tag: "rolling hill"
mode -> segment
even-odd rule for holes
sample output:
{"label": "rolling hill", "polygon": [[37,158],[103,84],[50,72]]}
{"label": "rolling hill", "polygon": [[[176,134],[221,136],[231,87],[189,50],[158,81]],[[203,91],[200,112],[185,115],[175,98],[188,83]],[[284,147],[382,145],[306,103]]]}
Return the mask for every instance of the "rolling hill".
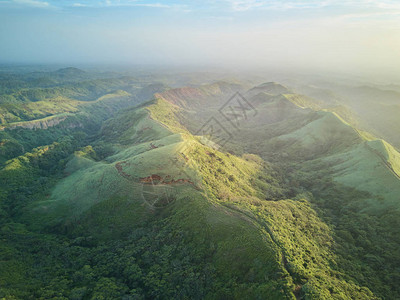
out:
{"label": "rolling hill", "polygon": [[[66,120],[47,129],[41,128],[37,134],[48,133],[48,145],[22,144],[27,128],[7,128],[10,147],[21,148],[19,156],[9,156],[0,171],[1,235],[6,242],[0,249],[0,296],[5,298],[116,299],[274,299],[397,299],[400,294],[398,286],[399,250],[400,153],[388,143],[360,130],[336,112],[325,107],[324,101],[297,94],[279,83],[267,83],[247,89],[247,85],[219,81],[198,86],[166,89],[161,85],[143,87],[137,94],[144,97],[133,101],[127,90],[77,105],[70,118],[78,118],[81,126],[68,128],[61,126]],[[145,95],[153,93],[154,99],[143,102]],[[228,135],[227,140],[221,140],[219,134]]]}

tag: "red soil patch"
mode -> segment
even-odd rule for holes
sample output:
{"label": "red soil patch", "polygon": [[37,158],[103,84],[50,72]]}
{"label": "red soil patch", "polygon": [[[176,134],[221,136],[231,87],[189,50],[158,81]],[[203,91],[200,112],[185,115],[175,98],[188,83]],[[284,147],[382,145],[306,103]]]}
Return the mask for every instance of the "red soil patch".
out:
{"label": "red soil patch", "polygon": [[162,182],[162,177],[158,175],[154,174],[147,177],[141,178],[140,177],[140,182],[145,183],[157,183]]}
{"label": "red soil patch", "polygon": [[123,161],[115,164],[115,168],[116,168],[119,174],[120,175],[125,178],[127,179],[131,178],[131,175],[124,172],[123,169],[123,165],[126,166],[124,165],[128,165],[130,164],[125,161]]}

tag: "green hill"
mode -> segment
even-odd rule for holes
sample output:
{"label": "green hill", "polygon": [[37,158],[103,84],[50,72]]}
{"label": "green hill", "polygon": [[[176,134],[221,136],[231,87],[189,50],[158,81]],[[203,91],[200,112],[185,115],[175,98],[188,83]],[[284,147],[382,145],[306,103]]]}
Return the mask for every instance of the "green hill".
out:
{"label": "green hill", "polygon": [[[327,261],[335,261],[335,254],[324,246],[332,242],[331,230],[317,216],[305,199],[301,202],[286,200],[274,202],[262,200],[266,193],[273,199],[284,199],[285,190],[274,176],[273,168],[260,165],[260,158],[249,155],[242,158],[220,152],[202,144],[199,139],[191,135],[173,118],[171,113],[177,113],[177,108],[166,101],[158,100],[146,106],[125,112],[104,126],[102,130],[105,141],[113,134],[114,141],[120,141],[113,146],[118,149],[115,154],[97,162],[78,153],[68,164],[66,170],[68,176],[60,181],[52,191],[49,200],[36,202],[28,214],[43,214],[48,220],[47,226],[69,228],[67,232],[85,233],[99,240],[107,240],[128,234],[130,230],[154,219],[150,212],[161,210],[168,215],[177,213],[194,217],[186,226],[186,234],[191,237],[194,249],[201,248],[195,237],[199,214],[209,215],[201,226],[207,229],[205,239],[215,244],[216,250],[211,257],[219,279],[210,289],[209,293],[220,298],[244,295],[269,295],[274,298],[293,298],[300,295],[311,297],[350,295],[362,294],[364,298],[372,298],[372,294],[367,290],[360,291],[354,283],[346,282],[344,274],[328,265]],[[114,203],[115,199],[125,199],[112,210],[116,218],[103,215],[102,210]],[[193,207],[180,204],[191,194],[199,204]],[[266,286],[262,284],[265,272],[280,275],[270,277]],[[284,232],[293,230],[293,223],[300,232],[294,237]],[[212,291],[220,284],[231,291],[221,292]],[[219,283],[222,278],[236,278],[240,278],[227,285],[225,279]],[[302,226],[313,228],[310,232],[300,234]],[[298,252],[312,253],[313,259],[307,256],[299,257]],[[251,261],[264,266],[261,270],[252,265]],[[312,249],[310,239],[319,246]],[[126,216],[120,209],[130,209]],[[207,250],[199,255],[210,255]],[[304,223],[297,224],[299,216]],[[236,224],[228,229],[227,224]],[[127,122],[128,115],[132,123]],[[170,220],[165,226],[171,226]]]}
{"label": "green hill", "polygon": [[267,82],[252,88],[253,89],[248,90],[246,94],[250,97],[260,93],[266,93],[272,95],[288,94],[290,93],[289,89],[288,89],[282,85],[274,82]]}
{"label": "green hill", "polygon": [[[398,241],[396,225],[393,218],[398,218],[400,211],[398,165],[399,153],[388,143],[356,129],[347,123],[335,113],[320,111],[316,112],[296,106],[281,106],[285,113],[279,114],[279,108],[272,102],[257,105],[258,115],[244,123],[228,147],[237,152],[252,151],[268,161],[272,161],[280,167],[292,195],[308,191],[312,192],[311,202],[320,209],[325,222],[334,226],[334,238],[337,244],[340,266],[359,283],[367,286],[381,295],[389,295],[387,284],[395,285],[394,280],[398,263],[398,251],[395,246]],[[378,264],[388,266],[380,270]],[[386,218],[388,214],[394,217]],[[247,145],[242,147],[237,145]],[[372,261],[372,257],[377,261]]]}
{"label": "green hill", "polygon": [[[400,295],[398,284],[399,252],[400,153],[389,144],[357,129],[337,113],[325,110],[323,101],[295,94],[280,84],[266,83],[242,93],[255,109],[239,119],[237,128],[217,110],[236,92],[243,90],[245,85],[223,82],[165,90],[162,84],[146,85],[133,89],[130,79],[121,79],[127,88],[111,92],[115,82],[111,81],[98,98],[87,101],[75,98],[77,104],[61,124],[36,131],[18,126],[4,130],[1,148],[4,153],[0,179],[0,237],[4,242],[0,248],[0,297],[12,299],[356,299],[397,299]],[[198,131],[211,116],[232,133],[227,144],[221,146],[217,137]],[[141,102],[156,91],[152,101]],[[44,120],[23,120],[25,125]],[[25,141],[26,136],[36,137],[37,141]],[[71,69],[62,72],[86,74]]]}
{"label": "green hill", "polygon": [[350,123],[377,136],[386,140],[395,146],[399,148],[399,118],[398,120],[400,93],[396,90],[396,86],[390,86],[376,87],[372,85],[368,86],[363,86],[347,84],[331,83],[319,83],[316,85],[306,85],[298,87],[295,90],[316,99],[323,100],[323,108],[331,109],[338,106],[347,108],[346,114],[337,112]]}

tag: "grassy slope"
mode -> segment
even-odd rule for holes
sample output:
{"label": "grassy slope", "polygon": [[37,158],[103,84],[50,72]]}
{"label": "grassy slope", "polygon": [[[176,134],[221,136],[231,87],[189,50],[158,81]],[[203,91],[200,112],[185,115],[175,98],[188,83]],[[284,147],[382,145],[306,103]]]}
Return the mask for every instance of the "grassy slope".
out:
{"label": "grassy slope", "polygon": [[[159,100],[147,107],[126,112],[118,119],[112,120],[103,127],[105,138],[110,134],[117,138],[117,153],[103,161],[95,162],[78,154],[68,165],[66,171],[72,173],[55,186],[49,201],[35,203],[34,214],[42,212],[59,222],[61,216],[65,227],[79,219],[80,224],[95,236],[102,239],[121,234],[122,227],[117,220],[111,219],[116,223],[102,225],[102,215],[107,204],[115,198],[121,197],[128,202],[121,207],[129,207],[129,217],[125,217],[132,229],[152,217],[151,211],[157,209],[157,205],[149,207],[152,200],[142,193],[141,189],[149,187],[140,183],[140,179],[156,174],[174,186],[175,201],[173,206],[168,206],[171,211],[171,220],[167,226],[183,228],[195,240],[206,240],[215,253],[212,256],[218,277],[213,298],[233,297],[239,298],[243,295],[269,295],[274,299],[292,298],[290,283],[290,278],[277,257],[276,248],[268,236],[260,235],[258,227],[238,213],[229,211],[222,206],[206,201],[205,195],[198,189],[208,181],[201,181],[199,177],[202,173],[209,174],[203,169],[207,164],[200,159],[210,157],[212,149],[204,146],[186,132],[176,133],[178,124],[171,119],[170,113],[177,109],[166,102]],[[255,193],[248,179],[257,169],[256,164],[232,156],[228,159],[224,154],[222,159],[231,164],[222,172],[228,172],[247,186],[232,182],[232,178],[226,180],[234,194],[244,196]],[[133,122],[118,133],[118,127],[127,125],[122,121],[128,118]],[[109,233],[103,227],[112,226],[113,234]],[[91,228],[90,224],[96,224],[101,231]],[[188,162],[182,159],[182,154],[191,158]],[[189,179],[191,183],[178,182],[183,179]],[[105,236],[100,237],[99,232],[104,232]],[[204,188],[203,192],[212,191]],[[120,215],[121,211],[114,207]],[[164,126],[159,121],[165,121]],[[192,203],[188,205],[181,201]],[[117,165],[122,166],[118,171]],[[245,180],[240,179],[245,175]]]}
{"label": "grassy slope", "polygon": [[[386,205],[377,205],[382,209],[390,205],[398,205],[400,188],[398,173],[400,154],[388,143],[356,129],[346,122],[334,112],[320,111],[315,112],[305,109],[299,109],[298,103],[294,102],[295,106],[277,105],[276,101],[261,103],[257,108],[259,112],[258,116],[249,121],[250,126],[258,135],[262,136],[264,141],[257,145],[245,136],[237,136],[247,141],[251,146],[261,150],[260,154],[266,153],[271,159],[271,154],[275,153],[280,159],[284,157],[295,162],[304,162],[304,171],[311,170],[314,163],[318,164],[319,158],[329,169],[330,175],[339,183],[363,191],[369,192],[375,200],[379,198],[386,200]],[[244,132],[247,136],[247,128],[245,127]]]}
{"label": "grassy slope", "polygon": [[[68,83],[68,88],[64,87],[55,94],[41,95],[45,98],[36,102],[29,98],[25,101],[4,102],[0,106],[0,111],[20,116],[12,122],[0,125],[0,164],[38,146],[50,144],[58,139],[75,131],[82,131],[88,134],[93,134],[98,131],[99,127],[104,120],[110,118],[116,111],[149,99],[153,94],[166,88],[162,85],[151,85],[140,87],[140,83],[132,83],[133,78],[111,78],[107,84],[107,80],[95,80],[87,82],[80,82],[73,84]],[[85,101],[69,98],[68,93],[70,89],[79,91],[88,97],[92,101]],[[71,81],[79,81],[79,78],[72,77]],[[123,88],[127,90],[120,90],[115,88]],[[63,82],[57,84],[63,86]],[[68,77],[63,81],[71,79]],[[61,73],[63,78],[65,74]]]}
{"label": "grassy slope", "polygon": [[325,101],[325,107],[344,106],[350,108],[352,112],[352,116],[342,111],[340,115],[344,117],[348,115],[347,121],[386,140],[396,147],[399,147],[399,128],[400,124],[398,119],[400,104],[399,106],[400,93],[397,92],[395,86],[380,87],[364,86],[353,87],[339,84],[322,84],[325,88],[306,86],[299,88],[302,93]]}
{"label": "grassy slope", "polygon": [[[312,160],[305,164],[303,171],[315,173],[315,168],[309,168],[314,164],[320,165],[314,159],[320,157],[323,162],[325,173],[334,178],[335,182],[363,191],[370,192],[369,201],[369,211],[383,210],[393,205],[398,206],[398,196],[399,182],[395,173],[398,167],[398,155],[392,147],[377,147],[381,149],[372,149],[371,145],[381,144],[371,136],[363,134],[349,125],[335,113],[327,112],[308,113],[304,111],[299,114],[298,108],[292,106],[278,104],[285,100],[276,100],[272,99],[263,104],[261,114],[254,118],[252,125],[261,119],[268,124],[279,121],[268,128],[271,132],[266,133],[267,136],[279,136],[272,140],[268,141],[269,145],[264,144],[263,151],[271,152],[271,144],[280,143],[273,151],[285,151],[287,158]],[[287,131],[288,119],[291,115],[300,120],[295,120],[291,130]],[[225,191],[232,189],[219,186],[216,190],[226,198]],[[284,119],[278,118],[283,109],[287,110],[283,115]],[[297,105],[296,101],[289,101]],[[246,186],[241,182],[239,186]],[[391,156],[390,160],[384,158]],[[377,282],[375,288],[379,289]],[[378,199],[384,199],[383,203]],[[381,142],[384,146],[386,142]],[[377,179],[375,174],[379,175]],[[388,184],[391,188],[387,188]]]}
{"label": "grassy slope", "polygon": [[123,98],[127,99],[133,95],[121,90],[106,94],[93,101],[88,102],[84,101],[80,101],[60,96],[53,98],[35,102],[21,103],[14,105],[16,108],[12,108],[6,105],[2,105],[2,109],[6,115],[7,114],[14,110],[20,110],[24,112],[21,115],[7,122],[4,116],[1,129],[8,128],[23,127],[28,128],[38,123],[42,123],[51,119],[66,115],[71,115],[71,113],[76,113],[83,110],[88,107],[101,101],[106,102],[112,100],[116,101]]}
{"label": "grassy slope", "polygon": [[266,159],[280,164],[291,189],[296,193],[306,190],[312,191],[314,195],[312,201],[326,221],[334,225],[335,251],[338,255],[339,267],[362,285],[369,286],[376,294],[395,300],[399,293],[394,280],[398,263],[397,238],[393,238],[397,231],[392,217],[385,216],[399,216],[399,202],[400,182],[398,177],[399,153],[387,143],[367,133],[355,129],[333,113],[324,111],[318,112],[292,107],[286,117],[273,119],[269,116],[279,116],[278,110],[272,102],[258,103],[258,116],[249,120],[234,138],[236,144],[245,145],[244,151],[253,151]]}
{"label": "grassy slope", "polygon": [[[329,249],[329,243],[332,239],[329,229],[316,215],[312,208],[304,203],[286,200],[281,201],[280,209],[276,209],[276,202],[262,201],[266,194],[275,199],[282,197],[284,192],[277,181],[272,169],[262,163],[259,158],[245,155],[244,159],[217,151],[199,143],[195,138],[189,136],[189,141],[184,130],[183,138],[186,143],[185,147],[180,147],[179,152],[189,159],[185,164],[185,168],[194,169],[201,179],[200,185],[207,194],[207,198],[213,202],[223,205],[227,209],[218,209],[248,221],[250,226],[258,228],[275,252],[277,262],[281,268],[281,272],[287,273],[287,285],[294,294],[308,297],[335,298],[357,297],[372,298],[372,294],[366,289],[361,290],[354,284],[343,279],[344,275],[330,267],[329,262],[334,264],[335,256]],[[155,105],[149,107],[152,118],[164,123],[172,131],[181,131],[180,124],[176,123],[170,112],[176,112],[177,108],[159,100]],[[294,237],[287,233],[297,229],[298,234]],[[246,258],[237,262],[241,264],[246,264]],[[159,171],[166,167],[157,165]],[[245,256],[252,256],[253,249]],[[319,246],[313,247],[309,240]],[[168,173],[175,169],[168,167]],[[189,176],[192,180],[197,175]],[[188,169],[184,174],[190,174]],[[302,221],[298,225],[299,217]],[[305,255],[298,255],[302,251]],[[304,228],[313,228],[305,231]],[[310,259],[309,254],[315,257]],[[297,210],[297,214],[292,213]],[[198,182],[198,179],[192,181]]]}
{"label": "grassy slope", "polygon": [[[383,141],[375,140],[377,141],[365,142],[348,151],[328,157],[324,161],[334,166],[332,168],[334,180],[344,185],[356,188],[356,189],[369,192],[372,196],[371,209],[381,209],[391,205],[398,206],[399,202],[400,184],[399,185],[400,178],[395,170],[399,170],[399,163],[400,154],[391,147],[387,149]],[[380,202],[375,201],[380,198],[385,200],[384,205]]]}
{"label": "grassy slope", "polygon": [[[310,159],[323,156],[322,161],[331,166],[330,170],[334,180],[341,184],[363,191],[367,191],[376,199],[381,197],[386,201],[384,206],[378,205],[381,209],[390,205],[399,205],[400,184],[398,175],[400,154],[394,148],[384,141],[376,140],[368,141],[349,125],[343,122],[332,113],[320,113],[322,117],[293,132],[277,137],[275,140],[279,142],[286,142],[283,150],[291,156],[297,157],[302,154]],[[306,164],[311,166],[313,162],[311,161]]]}
{"label": "grassy slope", "polygon": [[198,151],[194,156],[195,161],[200,162],[204,185],[209,192],[209,197],[222,204],[233,212],[237,212],[257,226],[276,248],[280,263],[291,276],[293,283],[292,290],[298,296],[303,296],[311,299],[316,298],[327,299],[374,298],[373,294],[366,288],[361,289],[336,268],[336,257],[331,248],[333,244],[332,233],[328,226],[320,219],[306,200],[298,201],[289,200],[265,201],[262,197],[271,193],[273,198],[282,199],[282,190],[276,182],[276,175],[267,165],[264,170],[260,165],[260,159],[254,156],[246,156],[253,165],[252,169],[240,159],[231,155],[227,156],[215,150],[208,150],[206,154],[201,155]]}
{"label": "grassy slope", "polygon": [[[125,236],[149,222],[162,222],[166,236],[182,234],[185,238],[168,240],[168,246],[175,247],[182,243],[191,245],[189,257],[199,257],[198,265],[211,261],[215,270],[213,274],[215,281],[211,284],[205,297],[210,299],[247,298],[293,299],[297,296],[309,299],[374,299],[372,293],[366,288],[361,288],[336,265],[338,259],[332,249],[334,243],[331,229],[318,217],[313,208],[306,200],[283,200],[286,192],[273,168],[254,155],[246,155],[241,158],[215,150],[202,143],[203,139],[191,136],[178,120],[181,109],[159,98],[146,106],[126,111],[105,124],[102,130],[102,141],[108,143],[113,142],[114,153],[101,160],[95,160],[89,148],[82,152],[77,152],[66,168],[67,176],[55,186],[49,199],[39,201],[28,207],[23,218],[32,224],[32,220],[38,219],[38,214],[48,221],[48,225],[64,230],[72,237],[91,237],[103,242]],[[290,127],[296,134],[287,133],[275,139],[282,143],[289,156],[295,156],[300,148],[314,154],[331,153],[323,148],[312,151],[313,145],[324,145],[330,140],[344,138],[336,147],[334,152],[350,150],[360,137],[331,113],[301,112],[302,123],[294,122]],[[279,99],[265,111],[272,107],[289,111],[299,110],[285,99]],[[151,176],[162,182],[153,189],[153,198],[144,195],[153,187],[140,181]],[[288,130],[281,118],[275,131],[267,133],[269,137]],[[173,187],[173,200],[160,198],[168,185]],[[161,281],[170,282],[172,278],[167,274],[157,273]],[[307,138],[313,136],[312,143]]]}

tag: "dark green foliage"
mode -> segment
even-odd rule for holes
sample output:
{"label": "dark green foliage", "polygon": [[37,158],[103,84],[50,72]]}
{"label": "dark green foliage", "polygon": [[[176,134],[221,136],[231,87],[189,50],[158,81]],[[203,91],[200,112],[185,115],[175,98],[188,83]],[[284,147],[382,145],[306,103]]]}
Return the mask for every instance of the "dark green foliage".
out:
{"label": "dark green foliage", "polygon": [[79,145],[79,141],[73,138],[68,136],[48,146],[37,147],[32,151],[8,161],[0,172],[0,194],[3,199],[1,207],[12,215],[19,213],[21,208],[27,205],[28,201],[32,201],[32,195],[40,194],[47,189],[48,184],[55,181],[54,176],[61,172],[65,166],[65,160]]}
{"label": "dark green foliage", "polygon": [[[30,130],[28,129],[18,128],[11,130],[0,131],[0,164],[4,164],[8,160],[16,157],[23,154],[28,151],[39,146],[51,144],[54,141],[58,140],[60,137],[65,136],[74,132],[78,132],[78,130],[69,130],[65,128],[56,127],[52,127],[45,130],[41,129]],[[82,132],[83,136],[86,134]]]}

